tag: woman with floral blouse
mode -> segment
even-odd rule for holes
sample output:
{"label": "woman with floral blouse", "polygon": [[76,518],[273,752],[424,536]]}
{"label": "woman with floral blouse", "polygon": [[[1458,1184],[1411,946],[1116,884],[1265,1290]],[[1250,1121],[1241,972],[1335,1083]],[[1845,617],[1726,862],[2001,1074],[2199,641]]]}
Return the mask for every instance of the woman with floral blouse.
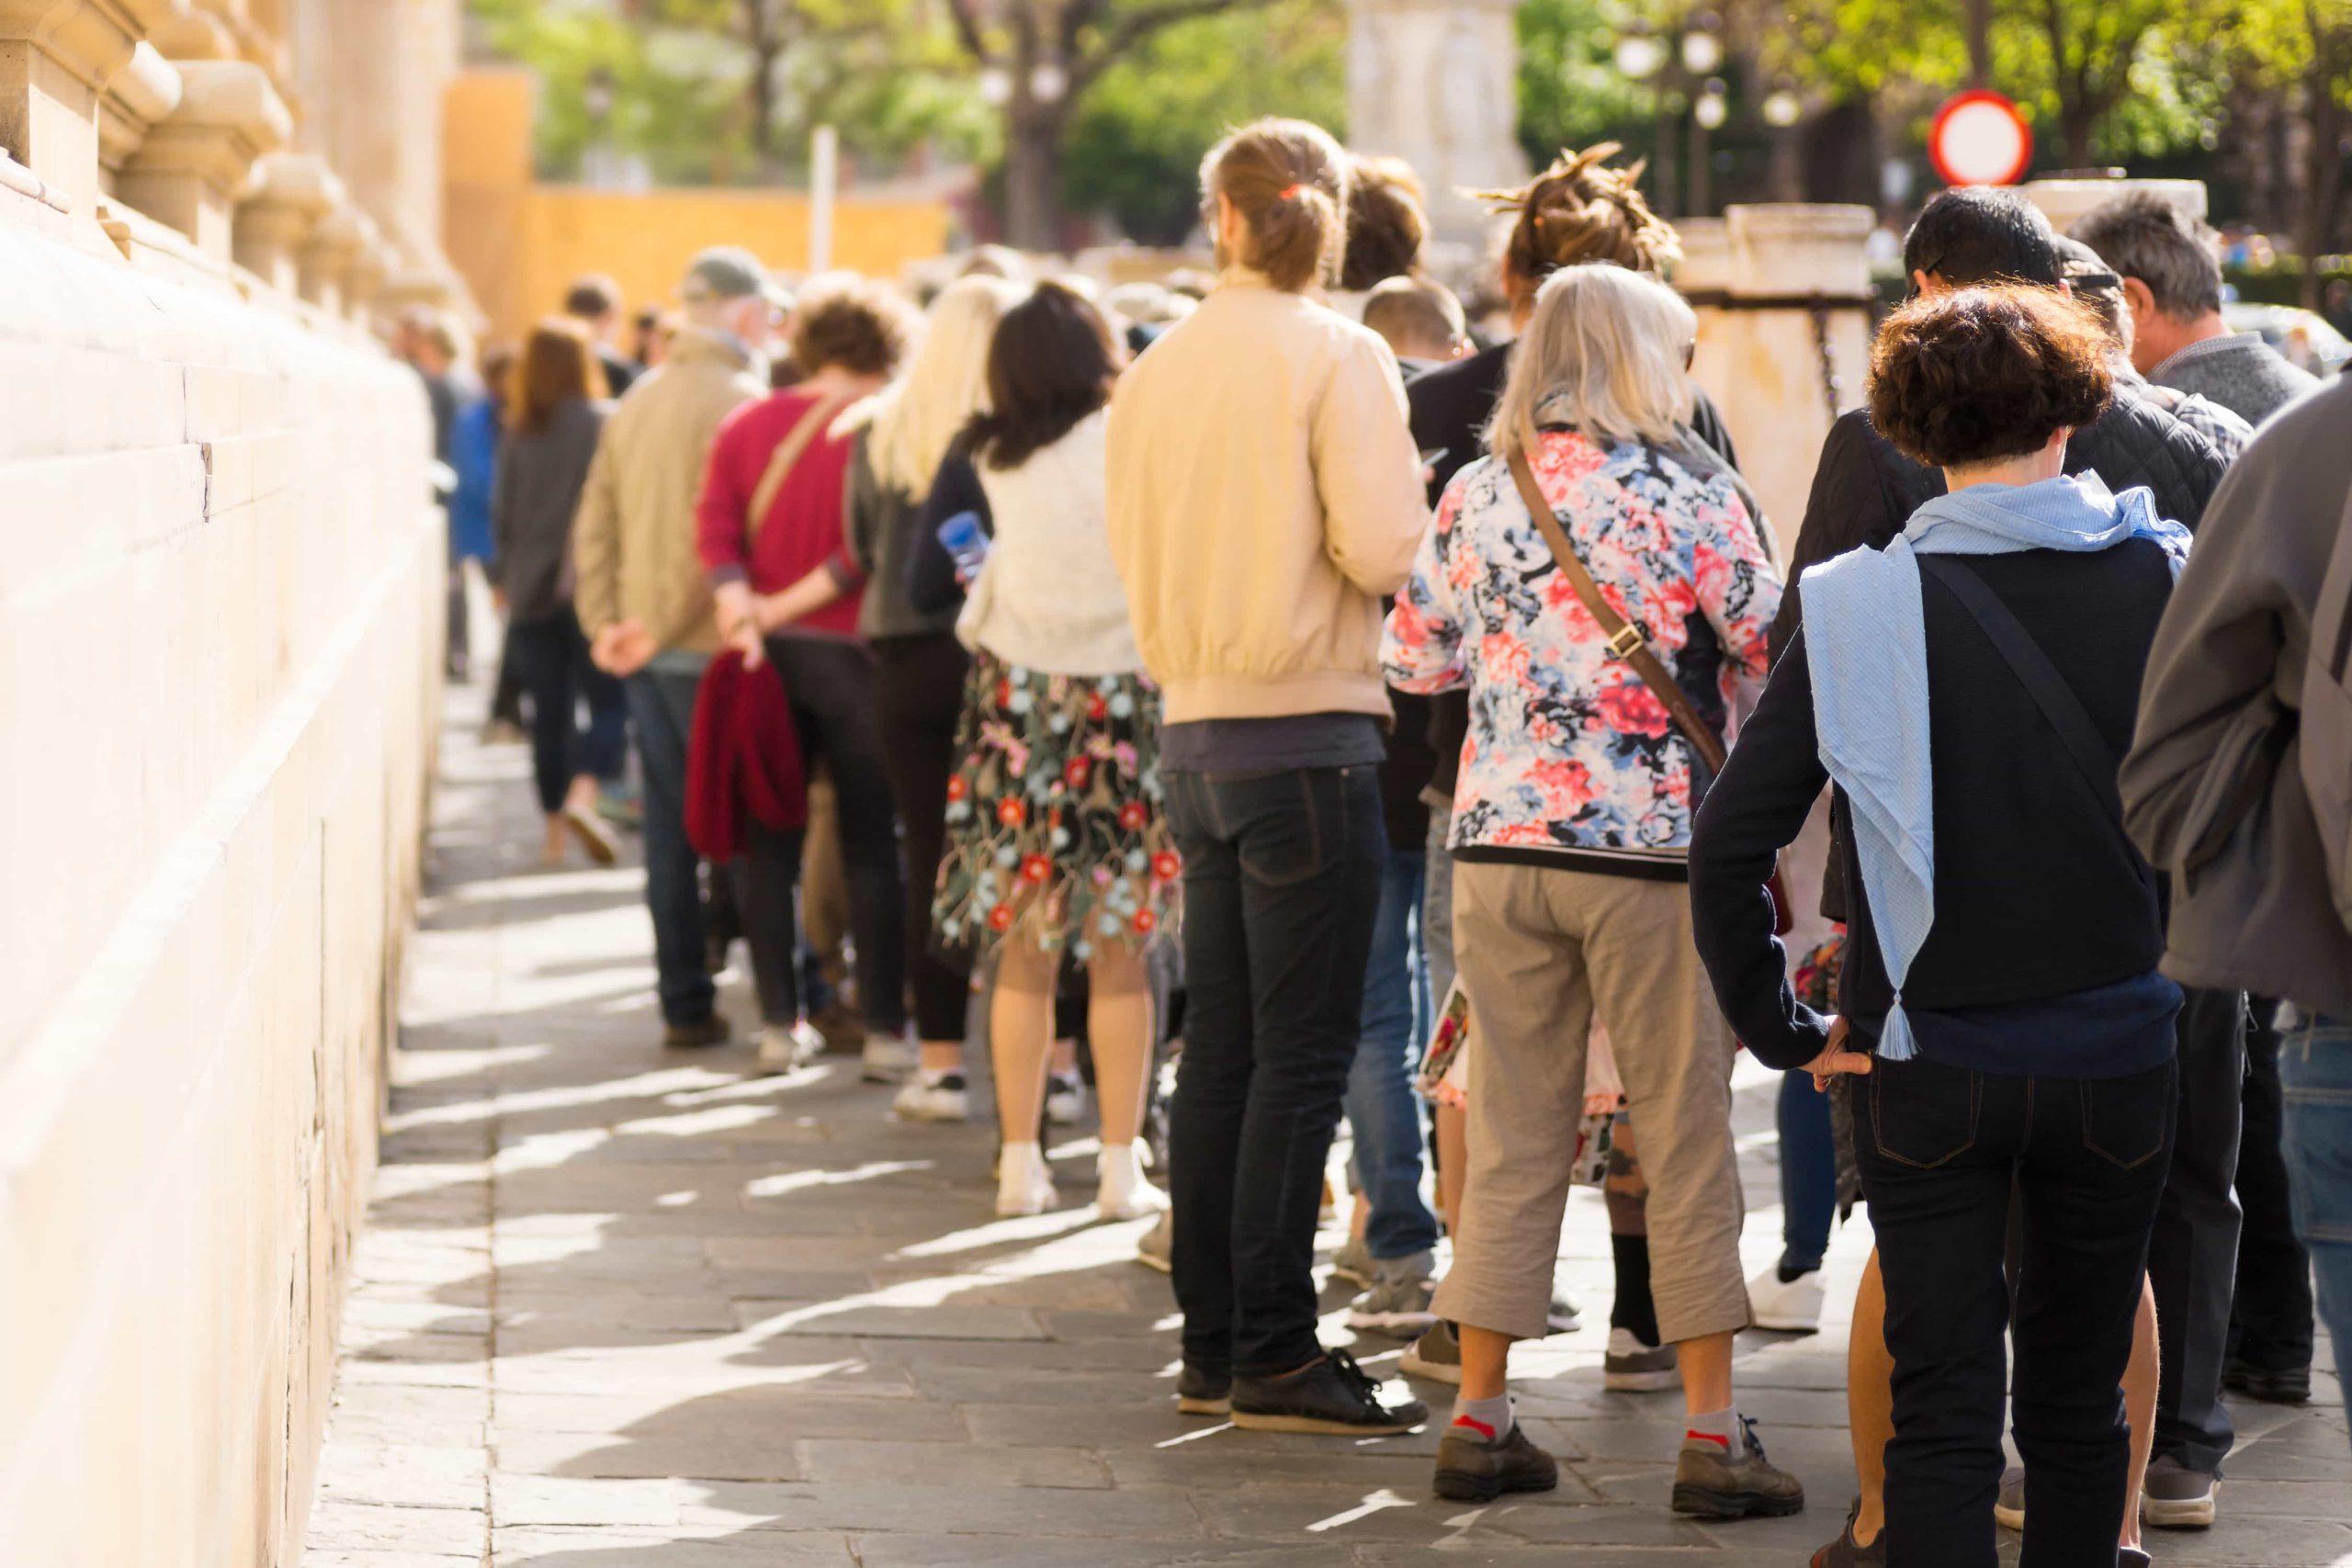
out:
{"label": "woman with floral blouse", "polygon": [[1461,1498],[1551,1487],[1556,1468],[1512,1423],[1505,1388],[1509,1344],[1546,1334],[1552,1270],[1585,1089],[1586,1042],[1595,1011],[1609,1023],[1647,1180],[1652,1289],[1663,1339],[1677,1346],[1689,1419],[1673,1492],[1676,1511],[1718,1517],[1795,1512],[1804,1500],[1797,1478],[1770,1465],[1732,1403],[1732,1337],[1749,1321],[1738,1243],[1742,1205],[1729,1122],[1734,1043],[1713,1000],[1693,947],[1685,860],[1704,767],[1658,697],[1610,646],[1530,515],[1505,460],[1522,452],[1568,540],[1614,609],[1640,631],[1704,721],[1721,732],[1761,687],[1780,588],[1733,475],[1679,434],[1690,416],[1691,312],[1663,283],[1611,265],[1561,268],[1544,284],[1487,436],[1492,456],[1457,474],[1386,628],[1383,659],[1391,685],[1420,694],[1467,686],[1470,710],[1451,828],[1459,968],[1477,1014],[1468,1182],[1453,1267],[1433,1308],[1460,1327],[1463,1395],[1438,1452],[1437,1490]]}

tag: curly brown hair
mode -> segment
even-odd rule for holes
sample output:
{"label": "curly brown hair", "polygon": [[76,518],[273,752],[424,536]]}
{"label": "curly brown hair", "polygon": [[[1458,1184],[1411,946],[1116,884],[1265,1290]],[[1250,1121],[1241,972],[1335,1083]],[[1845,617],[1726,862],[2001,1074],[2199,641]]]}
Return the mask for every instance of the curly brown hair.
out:
{"label": "curly brown hair", "polygon": [[1563,149],[1551,165],[1521,187],[1477,194],[1497,212],[1516,215],[1503,254],[1504,276],[1517,290],[1530,297],[1543,279],[1560,267],[1589,262],[1608,262],[1655,276],[1681,258],[1680,245],[1674,229],[1651,210],[1637,186],[1646,161],[1618,168],[1607,164],[1622,151],[1621,143],[1607,141],[1579,152]]}
{"label": "curly brown hair", "polygon": [[912,338],[917,318],[912,307],[893,289],[851,274],[830,274],[811,280],[797,298],[790,333],[790,356],[805,377],[831,365],[855,375],[886,376],[894,371]]}
{"label": "curly brown hair", "polygon": [[2087,310],[2057,291],[2031,285],[2007,285],[1926,294],[1892,313],[1875,339],[1871,364],[1870,411],[1873,424],[1901,453],[1931,468],[1965,468],[2037,452],[2060,430],[2078,429],[2104,413],[2112,397],[2108,339]]}

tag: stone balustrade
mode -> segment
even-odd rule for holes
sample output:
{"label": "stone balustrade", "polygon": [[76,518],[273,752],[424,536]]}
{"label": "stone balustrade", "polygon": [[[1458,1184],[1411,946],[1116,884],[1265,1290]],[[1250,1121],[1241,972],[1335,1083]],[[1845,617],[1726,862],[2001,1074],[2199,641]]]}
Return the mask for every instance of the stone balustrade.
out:
{"label": "stone balustrade", "polygon": [[[442,660],[446,525],[430,497],[431,420],[416,377],[386,355],[373,330],[386,276],[443,277],[434,235],[408,222],[396,247],[321,158],[287,150],[302,130],[278,88],[323,40],[271,31],[286,7],[163,0],[0,0],[0,335],[9,364],[0,469],[0,858],[18,896],[0,904],[0,1564],[288,1568],[299,1563],[352,1235],[367,1196],[401,943],[421,878],[420,835]],[[373,101],[433,101],[437,79],[368,84]],[[336,70],[390,72],[417,62],[337,48]]]}

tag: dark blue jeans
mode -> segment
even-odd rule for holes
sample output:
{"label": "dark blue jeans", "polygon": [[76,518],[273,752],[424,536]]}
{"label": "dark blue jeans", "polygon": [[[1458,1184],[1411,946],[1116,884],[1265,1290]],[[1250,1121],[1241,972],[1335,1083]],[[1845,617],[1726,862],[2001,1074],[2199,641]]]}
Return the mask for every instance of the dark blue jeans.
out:
{"label": "dark blue jeans", "polygon": [[2177,1025],[2178,1107],[2175,1147],[2151,1244],[2148,1269],[2157,1308],[2160,1379],[2153,1453],[2205,1474],[2219,1474],[2234,1440],[2233,1424],[2222,1394],[2242,1219],[2234,1185],[2238,1170],[2246,1061],[2246,998],[2243,992],[2188,988]]}
{"label": "dark blue jeans", "polygon": [[1346,1093],[1345,1109],[1354,1140],[1353,1170],[1370,1205],[1365,1246],[1374,1259],[1405,1258],[1436,1247],[1439,1224],[1420,1194],[1425,1162],[1421,1104],[1413,1087],[1414,1071],[1430,1027],[1429,972],[1419,934],[1426,855],[1390,849],[1382,876],[1372,947],[1365,976],[1360,1039]]}
{"label": "dark blue jeans", "polygon": [[[2115,1562],[2130,1451],[2121,1390],[2154,1220],[2169,1165],[2176,1090],[2175,1064],[2116,1078],[2075,1079],[1986,1074],[1923,1060],[1879,1060],[1856,1084],[1857,1149],[1886,1287],[1885,1342],[1893,1357],[1893,1436],[1884,1450],[1887,1559],[1906,1568],[1996,1568],[1994,1507],[2005,1462],[2000,1439],[2007,1377],[2002,1331],[2009,1327],[2016,1351],[2012,1420],[2028,1482],[2022,1568],[2072,1568]],[[2022,1244],[2014,1309],[2003,1268],[2013,1188],[2022,1211]]]}
{"label": "dark blue jeans", "polygon": [[[627,706],[620,682],[590,662],[588,645],[569,608],[556,616],[534,623],[514,625],[508,628],[505,654],[532,705],[532,744],[535,784],[543,814],[552,815],[561,808],[572,779],[585,773],[608,782],[621,777],[626,745]],[[584,726],[579,710],[587,709]]]}
{"label": "dark blue jeans", "polygon": [[1375,765],[1240,775],[1168,773],[1168,818],[1184,863],[1183,944],[1189,993],[1183,1050],[1170,1123],[1174,1288],[1185,1319],[1182,1348],[1187,1361],[1250,1375],[1273,1375],[1304,1367],[1319,1354],[1312,1251],[1324,1171],[1356,1049],[1385,840]]}
{"label": "dark blue jeans", "polygon": [[643,777],[643,847],[646,873],[646,898],[654,931],[659,997],[664,1021],[676,1026],[699,1022],[712,1013],[716,992],[708,971],[704,914],[698,886],[698,859],[687,838],[684,818],[685,765],[698,674],[650,670],[628,677],[624,683]]}
{"label": "dark blue jeans", "polygon": [[2285,1034],[2279,1062],[2283,1105],[2283,1150],[2290,1181],[2293,1220],[2315,1268],[2318,1310],[2334,1341],[2340,1381],[2352,1362],[2352,1018],[2307,1015]]}
{"label": "dark blue jeans", "polygon": [[1784,1276],[1819,1269],[1822,1264],[1837,1210],[1838,1159],[1827,1095],[1815,1091],[1809,1072],[1784,1073],[1777,1105],[1781,1190],[1783,1202],[1783,1249],[1779,1267]]}

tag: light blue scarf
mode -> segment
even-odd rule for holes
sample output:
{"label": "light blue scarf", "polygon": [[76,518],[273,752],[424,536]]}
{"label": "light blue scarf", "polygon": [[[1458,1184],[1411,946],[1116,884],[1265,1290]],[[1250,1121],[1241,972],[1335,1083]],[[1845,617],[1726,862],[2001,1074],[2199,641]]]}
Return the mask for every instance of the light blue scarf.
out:
{"label": "light blue scarf", "polygon": [[2088,554],[2142,536],[2164,547],[2177,576],[2191,541],[2187,528],[2156,516],[2151,491],[2138,487],[2114,497],[2094,472],[2021,486],[1981,484],[1928,501],[1884,551],[1857,548],[1804,573],[1803,608],[1820,760],[1849,799],[1859,863],[1883,961],[1894,995],[1877,1052],[1890,1060],[1909,1060],[1917,1048],[1901,998],[1909,969],[1933,925],[1934,838],[1926,650],[1918,555],[1983,556],[2041,548]]}

